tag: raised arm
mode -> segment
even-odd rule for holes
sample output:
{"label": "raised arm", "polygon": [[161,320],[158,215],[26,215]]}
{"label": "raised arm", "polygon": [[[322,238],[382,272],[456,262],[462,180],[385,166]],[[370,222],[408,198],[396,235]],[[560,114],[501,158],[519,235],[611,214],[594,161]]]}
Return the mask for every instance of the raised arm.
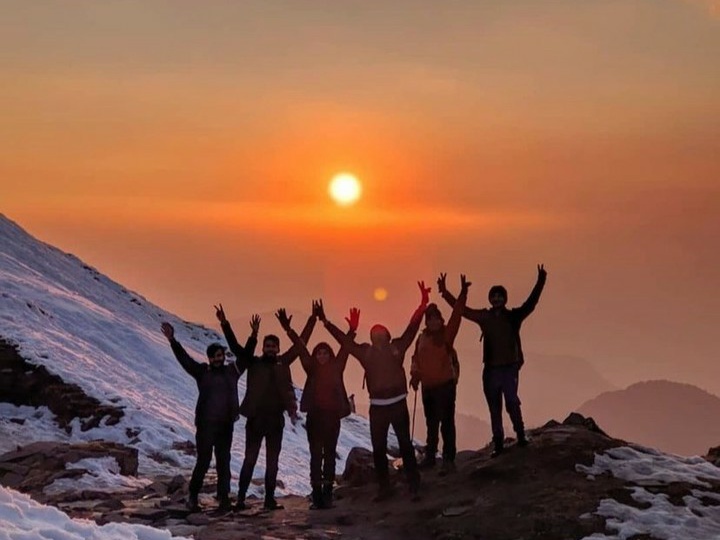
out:
{"label": "raised arm", "polygon": [[296,350],[296,355],[300,358],[302,366],[306,373],[310,373],[313,366],[312,358],[307,348],[306,341],[293,330],[291,326],[291,322],[292,316],[288,316],[285,309],[281,308],[276,312],[276,316],[281,326],[285,331],[293,344],[292,349]]}
{"label": "raised arm", "polygon": [[[443,299],[453,308],[454,308],[458,300],[454,295],[447,290],[446,283],[446,273],[441,273],[437,281],[439,291]],[[484,316],[485,310],[470,308],[465,305],[462,310],[461,315],[467,319],[477,323],[481,322]]]}
{"label": "raised arm", "polygon": [[419,306],[414,312],[406,329],[400,337],[393,340],[394,345],[397,347],[401,355],[404,355],[407,350],[410,346],[418,333],[422,319],[429,301],[429,295],[431,288],[425,286],[424,281],[418,282],[418,286],[421,292],[421,302]]}
{"label": "raised arm", "polygon": [[541,264],[537,266],[538,274],[536,283],[527,300],[519,307],[514,310],[520,317],[520,320],[522,320],[531,314],[534,310],[539,300],[545,284],[547,276],[547,273],[543,265]]}
{"label": "raised arm", "polygon": [[340,364],[340,369],[342,373],[345,369],[350,352],[349,351],[348,344],[354,341],[359,323],[360,311],[356,308],[351,308],[350,310],[349,317],[346,317],[346,321],[348,322],[349,328],[347,332],[344,336],[344,339],[341,343],[341,345],[336,357],[336,361]]}
{"label": "raised arm", "polygon": [[197,379],[205,368],[204,365],[194,360],[174,337],[174,329],[172,325],[164,321],[161,325],[161,331],[168,340],[172,350],[177,360],[183,369],[194,378]]}
{"label": "raised arm", "polygon": [[452,346],[459,330],[463,311],[466,305],[467,295],[471,282],[468,282],[465,275],[461,273],[461,292],[456,301],[454,306],[446,328],[446,339],[449,345]]}
{"label": "raised arm", "polygon": [[240,345],[229,322],[226,317],[221,303],[219,306],[215,306],[216,310],[216,315],[221,325],[222,330],[229,347],[235,358],[235,364],[237,369],[241,373],[246,369],[250,362],[255,350],[257,343],[257,337],[261,320],[258,314],[252,315],[250,324],[251,328],[251,333],[244,347]]}
{"label": "raised arm", "polygon": [[[307,344],[311,336],[315,326],[317,318],[314,307],[313,310],[299,336],[303,343]],[[294,341],[289,349],[278,357],[280,361],[289,365],[293,363],[298,357],[300,353]]]}
{"label": "raised arm", "polygon": [[[316,305],[318,317],[323,323],[326,329],[336,341],[340,344],[341,348],[344,348],[348,354],[352,355],[362,362],[365,346],[356,342],[354,332],[350,335],[345,333],[330,321],[326,317],[322,300],[319,300]],[[359,311],[356,312],[359,319]]]}

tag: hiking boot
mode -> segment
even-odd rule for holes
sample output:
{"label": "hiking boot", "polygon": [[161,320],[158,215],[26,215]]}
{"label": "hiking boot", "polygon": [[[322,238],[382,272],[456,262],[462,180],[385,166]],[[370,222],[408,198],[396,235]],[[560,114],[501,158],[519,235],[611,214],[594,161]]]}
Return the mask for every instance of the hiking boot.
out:
{"label": "hiking boot", "polygon": [[333,483],[327,483],[322,486],[322,500],[324,508],[333,508]]}
{"label": "hiking boot", "polygon": [[426,454],[422,461],[418,465],[418,469],[429,469],[433,468],[436,464],[436,459],[434,454]]}
{"label": "hiking boot", "polygon": [[491,458],[495,458],[499,456],[504,450],[504,445],[502,441],[496,441],[494,444],[494,448],[492,452],[491,453]]}
{"label": "hiking boot", "polygon": [[217,510],[221,512],[226,512],[231,511],[232,507],[230,500],[228,496],[224,496],[219,498],[219,503],[218,508]]}
{"label": "hiking boot", "polygon": [[238,498],[234,508],[235,511],[242,511],[247,509],[248,507],[245,501],[244,497],[238,496]]}
{"label": "hiking boot", "polygon": [[266,498],[263,507],[266,510],[270,511],[279,510],[284,508],[284,506],[280,504],[276,501],[274,497],[268,497],[270,498]]}
{"label": "hiking boot", "polygon": [[198,495],[196,494],[190,493],[186,503],[186,507],[191,513],[195,513],[200,511],[201,509],[198,502]]}
{"label": "hiking boot", "polygon": [[320,509],[324,508],[324,503],[322,489],[320,485],[314,485],[312,489],[311,500],[312,498],[312,503],[310,507],[312,509]]}
{"label": "hiking boot", "polygon": [[522,432],[517,435],[517,446],[522,447],[526,447],[529,445],[530,441],[524,432]]}
{"label": "hiking boot", "polygon": [[456,468],[455,464],[453,460],[443,460],[439,473],[440,476],[444,476],[455,472]]}

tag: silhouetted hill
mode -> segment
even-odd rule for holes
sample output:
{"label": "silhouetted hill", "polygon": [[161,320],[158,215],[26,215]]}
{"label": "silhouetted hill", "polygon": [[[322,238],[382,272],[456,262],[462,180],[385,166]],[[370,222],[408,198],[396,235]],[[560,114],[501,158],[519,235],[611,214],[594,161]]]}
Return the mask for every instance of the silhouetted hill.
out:
{"label": "silhouetted hill", "polygon": [[692,385],[662,380],[636,383],[625,389],[604,393],[585,403],[578,409],[580,413],[595,418],[609,434],[615,437],[629,439],[641,444],[684,455],[703,455],[709,447],[717,445],[720,440],[720,424],[716,421],[720,416],[720,398]]}

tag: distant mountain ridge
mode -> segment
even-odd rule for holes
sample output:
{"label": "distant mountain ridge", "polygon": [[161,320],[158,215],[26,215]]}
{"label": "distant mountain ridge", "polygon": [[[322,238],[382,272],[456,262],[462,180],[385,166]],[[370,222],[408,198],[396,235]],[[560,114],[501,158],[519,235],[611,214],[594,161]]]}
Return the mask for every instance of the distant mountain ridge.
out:
{"label": "distant mountain ridge", "polygon": [[682,455],[703,455],[709,447],[717,445],[720,441],[720,398],[693,385],[663,380],[638,382],[624,389],[604,393],[580,406],[578,410],[581,414],[593,417],[610,435]]}

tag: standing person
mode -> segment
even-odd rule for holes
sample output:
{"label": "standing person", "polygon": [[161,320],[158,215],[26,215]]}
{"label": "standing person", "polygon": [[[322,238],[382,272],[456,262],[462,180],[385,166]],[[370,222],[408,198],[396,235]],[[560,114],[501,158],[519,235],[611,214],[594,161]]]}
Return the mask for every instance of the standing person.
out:
{"label": "standing person", "polygon": [[[245,445],[245,454],[239,480],[238,498],[235,507],[238,510],[246,509],[245,499],[264,438],[266,449],[265,496],[264,505],[265,510],[274,510],[283,508],[274,498],[285,421],[284,412],[288,412],[293,422],[297,417],[297,406],[289,366],[297,356],[297,349],[293,347],[283,354],[279,354],[280,342],[277,336],[269,334],[263,338],[262,357],[248,356],[238,342],[221,305],[215,311],[230,349],[238,358],[242,358],[242,365],[247,371],[246,393],[238,411],[246,418]],[[248,344],[254,350],[261,317],[255,315],[252,320],[255,321]],[[316,322],[314,313],[309,319],[303,332],[303,339],[308,340]]]}
{"label": "standing person", "polygon": [[[231,474],[230,470],[231,448],[234,424],[239,414],[239,403],[237,389],[237,383],[244,370],[247,359],[251,357],[255,346],[251,339],[244,348],[237,345],[235,351],[236,361],[232,364],[225,365],[225,347],[218,343],[212,343],[207,348],[208,364],[200,363],[191,358],[179,342],[175,339],[173,326],[164,321],[161,326],[162,333],[168,340],[177,360],[185,371],[195,379],[199,392],[195,412],[196,440],[197,460],[190,480],[187,507],[193,512],[199,511],[198,497],[214,451],[217,471],[217,495],[220,510],[230,510],[231,506],[229,498]],[[253,319],[253,332],[257,331],[258,320]]]}
{"label": "standing person", "polygon": [[[349,415],[351,410],[343,378],[349,353],[346,347],[342,345],[336,356],[329,344],[322,342],[316,345],[310,354],[303,339],[291,328],[291,317],[288,317],[284,309],[280,309],[276,315],[281,325],[286,332],[299,353],[302,366],[307,376],[300,404],[300,411],[307,413],[306,426],[310,452],[310,476],[312,491],[312,509],[332,508],[333,488],[335,477],[336,447],[340,431],[340,420]],[[359,310],[352,308],[348,319],[349,329],[345,335],[343,345],[354,338],[359,322]],[[313,303],[313,309],[317,314],[320,304]]]}
{"label": "standing person", "polygon": [[[504,432],[502,418],[503,398],[515,432],[518,446],[527,446],[528,440],[525,433],[520,400],[518,396],[519,371],[524,361],[520,337],[520,329],[523,322],[534,310],[538,302],[546,281],[547,275],[543,265],[538,265],[537,281],[527,300],[519,307],[510,309],[506,307],[508,297],[507,290],[502,285],[496,285],[490,288],[488,298],[491,305],[491,309],[476,309],[465,307],[462,316],[480,325],[483,338],[483,388],[490,412],[494,449],[491,456],[495,457],[504,451]],[[456,302],[455,297],[447,291],[444,273],[437,282],[443,298],[453,307]]]}
{"label": "standing person", "polygon": [[[465,275],[461,275],[461,292],[453,308],[447,326],[436,304],[429,304],[425,312],[425,327],[418,337],[415,352],[412,357],[410,386],[416,391],[422,384],[422,399],[427,428],[427,440],[425,456],[419,468],[431,468],[435,466],[439,437],[438,432],[441,428],[443,441],[443,460],[441,473],[453,472],[456,449],[455,409],[457,380],[459,375],[454,344],[461,322],[462,313],[466,303],[467,293],[471,284],[466,279]],[[441,274],[441,279],[445,281],[445,274]]]}
{"label": "standing person", "polygon": [[430,288],[426,288],[423,282],[418,282],[421,293],[421,303],[412,316],[409,324],[403,334],[398,338],[392,339],[387,327],[377,324],[372,327],[370,333],[371,343],[358,344],[352,339],[346,339],[345,333],[327,319],[321,306],[319,316],[333,337],[340,343],[347,347],[349,351],[360,363],[364,369],[370,398],[370,408],[369,415],[374,463],[379,489],[376,501],[388,499],[392,494],[389,476],[387,454],[387,436],[391,424],[397,437],[411,495],[414,500],[418,499],[420,477],[410,434],[410,421],[406,399],[408,386],[403,363],[406,352],[417,335],[423,315],[428,304]]}

